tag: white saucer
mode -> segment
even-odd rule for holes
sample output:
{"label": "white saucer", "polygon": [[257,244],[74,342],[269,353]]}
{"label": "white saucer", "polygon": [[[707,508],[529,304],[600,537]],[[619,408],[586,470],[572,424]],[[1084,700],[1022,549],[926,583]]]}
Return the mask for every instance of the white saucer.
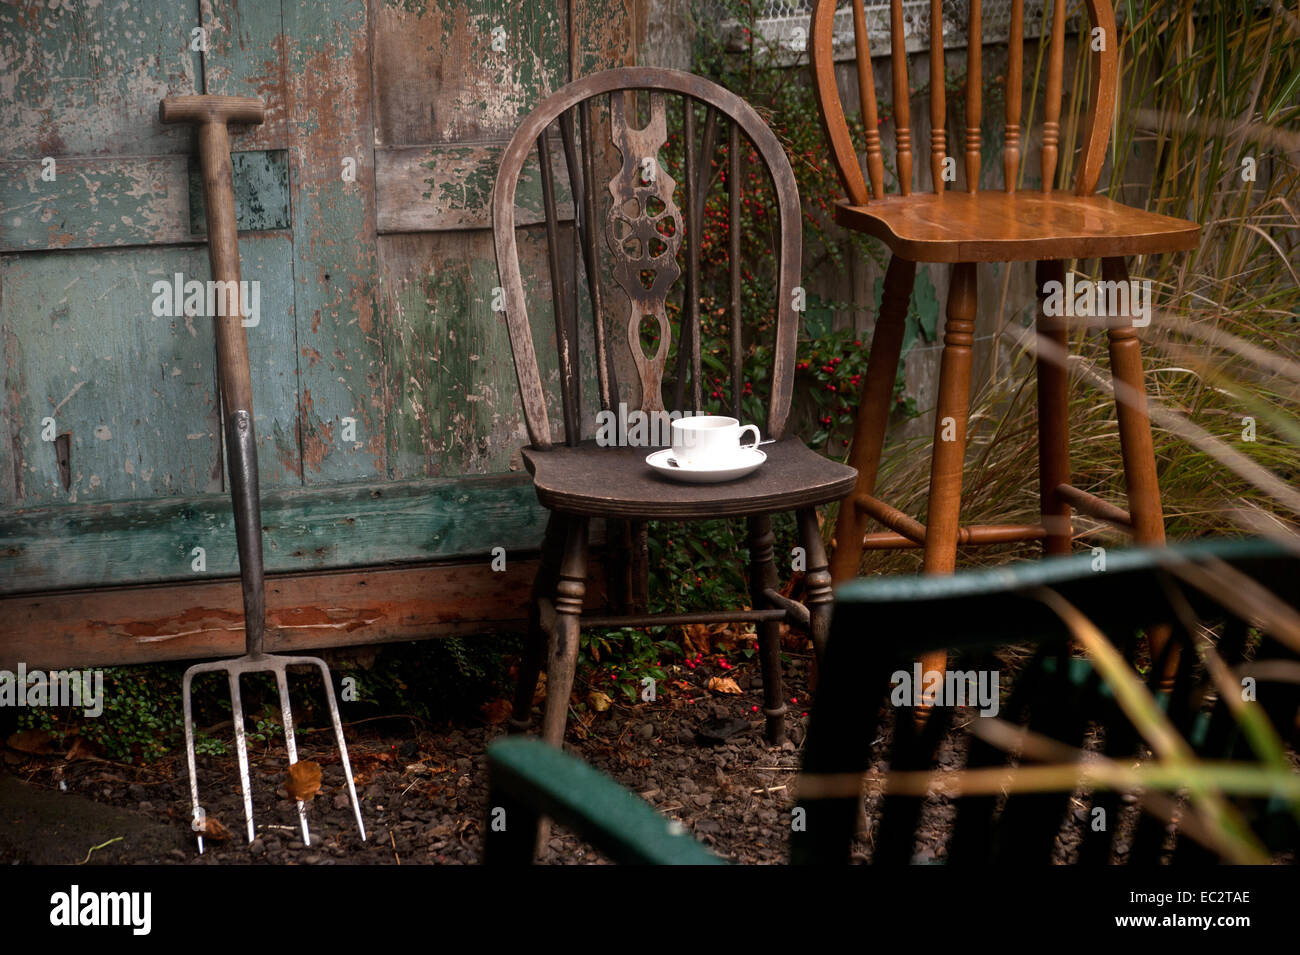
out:
{"label": "white saucer", "polygon": [[740,449],[732,465],[721,468],[707,468],[678,466],[673,459],[673,453],[670,447],[653,453],[646,458],[646,462],[659,473],[674,480],[689,483],[718,483],[734,480],[749,474],[766,462],[766,455],[763,451],[751,448]]}

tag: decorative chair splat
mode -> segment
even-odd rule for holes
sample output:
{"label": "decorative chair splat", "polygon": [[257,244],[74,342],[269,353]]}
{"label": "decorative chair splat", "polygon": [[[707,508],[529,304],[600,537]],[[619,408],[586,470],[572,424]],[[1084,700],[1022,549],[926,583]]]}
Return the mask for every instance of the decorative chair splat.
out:
{"label": "decorative chair splat", "polygon": [[[650,93],[650,120],[643,129],[632,129],[627,122],[624,97],[620,92],[610,96],[611,137],[622,158],[620,169],[608,185],[612,200],[607,219],[606,239],[614,262],[612,276],[628,297],[627,341],[642,385],[644,411],[663,411],[662,378],[671,339],[671,327],[666,310],[667,294],[681,273],[677,258],[683,232],[683,219],[674,199],[676,182],[661,165],[657,156],[667,141],[667,124],[664,94]],[[641,342],[641,325],[648,316],[658,323],[659,336],[655,354],[647,357]]]}

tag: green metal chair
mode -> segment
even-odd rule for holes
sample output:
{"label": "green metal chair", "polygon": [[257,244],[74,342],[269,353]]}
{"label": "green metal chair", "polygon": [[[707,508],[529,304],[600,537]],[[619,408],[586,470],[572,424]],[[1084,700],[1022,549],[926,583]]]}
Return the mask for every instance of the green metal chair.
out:
{"label": "green metal chair", "polygon": [[[835,615],[805,745],[790,857],[793,863],[849,862],[863,807],[858,785],[886,722],[893,722],[887,759],[891,772],[933,769],[937,747],[952,730],[953,708],[937,705],[924,722],[889,703],[897,671],[910,671],[923,652],[945,646],[955,651],[950,669],[998,671],[1004,675],[998,717],[1064,747],[1085,748],[1131,766],[1145,746],[1109,684],[1075,646],[1059,600],[1079,610],[1147,678],[1148,690],[1198,760],[1261,761],[1227,702],[1216,692],[1195,641],[1209,637],[1234,681],[1253,676],[1258,706],[1294,750],[1300,742],[1300,615],[1300,554],[1270,540],[1203,541],[1164,549],[1117,551],[1105,556],[1104,570],[1095,556],[1077,555],[939,577],[869,578],[837,588]],[[560,821],[618,862],[703,864],[721,861],[675,824],[584,762],[534,740],[510,737],[489,746],[490,792],[485,858],[490,862],[530,862],[540,817]],[[950,864],[1047,864],[1059,853],[1058,836],[1073,826],[1073,858],[1081,864],[1217,861],[1223,854],[1181,834],[1170,850],[1166,820],[1144,811],[1135,823],[1120,826],[1121,794],[1113,789],[1095,789],[1085,823],[1068,812],[1073,791],[1016,791],[1008,795],[960,795],[943,857]],[[1293,852],[1300,843],[1296,793],[1229,797],[1230,811],[1247,826],[1264,854]],[[871,862],[904,865],[913,860],[923,796],[886,790],[873,823]],[[1009,754],[980,735],[972,733],[965,768],[1008,767]],[[1143,633],[1161,624],[1173,629],[1166,648],[1173,680],[1159,678],[1166,661],[1147,658]],[[1024,656],[1011,677],[996,653],[1012,648]],[[1105,827],[1090,824],[1104,810]]]}

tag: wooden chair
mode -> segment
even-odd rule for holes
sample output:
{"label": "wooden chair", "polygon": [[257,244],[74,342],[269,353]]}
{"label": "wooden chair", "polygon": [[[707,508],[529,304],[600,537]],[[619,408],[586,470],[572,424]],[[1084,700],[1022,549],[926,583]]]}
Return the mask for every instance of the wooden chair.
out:
{"label": "wooden chair", "polygon": [[[835,219],[844,226],[879,238],[892,250],[848,460],[858,471],[857,485],[839,509],[830,571],[836,583],[857,576],[864,550],[923,547],[926,574],[952,573],[958,547],[1041,539],[1045,554],[1070,553],[1072,508],[1117,525],[1142,544],[1158,545],[1165,537],[1138,338],[1129,315],[1110,316],[1108,334],[1128,506],[1126,511],[1070,484],[1066,320],[1044,315],[1045,284],[1065,279],[1065,259],[1100,257],[1105,282],[1128,282],[1125,256],[1194,249],[1200,229],[1195,223],[1130,208],[1095,193],[1114,116],[1118,42],[1112,5],[1104,0],[1086,0],[1089,20],[1104,33],[1103,50],[1092,53],[1090,102],[1074,188],[1069,193],[1055,189],[1064,51],[1065,0],[1054,0],[1044,107],[1040,192],[1015,189],[1020,166],[1023,2],[1012,0],[1007,71],[1003,191],[979,191],[981,127],[981,4],[971,0],[964,133],[965,191],[945,190],[944,173],[947,143],[941,1],[932,0],[931,86],[929,162],[933,192],[915,193],[908,95],[895,93],[896,159],[899,193],[886,196],[876,100],[862,0],[852,0],[868,187],[845,119],[835,79],[832,45],[836,0],[815,0],[812,17],[811,66],[821,117],[846,197],[835,204]],[[959,522],[976,303],[976,263],[1035,260],[1039,302],[1037,334],[1040,524],[963,526]],[[952,263],[936,410],[927,520],[924,525],[873,496],[917,262]],[[890,6],[893,90],[908,90],[902,3],[894,0]],[[879,521],[887,531],[866,534],[868,519]],[[927,661],[927,667],[942,669],[941,652]]]}
{"label": "wooden chair", "polygon": [[[758,629],[768,738],[779,743],[784,733],[779,626],[784,620],[807,629],[820,648],[830,626],[830,577],[814,508],[843,496],[853,485],[855,472],[816,453],[786,432],[792,389],[798,316],[794,294],[800,278],[801,216],[793,171],[777,138],[743,99],[703,79],[671,70],[626,67],[583,78],[548,96],[520,126],[504,152],[492,200],[495,248],[507,322],[530,444],[522,453],[540,502],[551,511],[533,596],[533,610],[514,708],[514,727],[526,728],[543,655],[547,656],[548,684],[543,733],[549,743],[561,744],[577,658],[579,628],[664,625],[725,621],[754,623]],[[680,273],[679,253],[686,244],[674,410],[701,410],[700,241],[714,155],[724,125],[727,148],[726,184],[731,221],[740,221],[743,141],[751,144],[771,177],[776,199],[779,234],[771,391],[764,430],[767,463],[747,477],[721,485],[683,484],[663,480],[645,464],[648,447],[602,447],[582,434],[581,289],[585,278],[599,409],[613,411],[619,398],[612,348],[601,317],[607,307],[625,317],[626,338],[641,386],[641,411],[664,410],[663,380],[672,330],[668,308],[669,292]],[[749,531],[751,609],[687,614],[583,616],[590,521],[643,528],[645,521],[690,521],[743,516]],[[561,426],[554,435],[528,313],[516,234],[516,189],[525,161],[537,150],[558,361]],[[802,604],[779,594],[770,514],[794,510],[806,555],[805,600]],[[741,271],[738,230],[732,227],[728,254],[733,414],[739,417],[742,390]],[[685,159],[680,200],[676,181],[661,167],[670,96],[681,104]],[[549,130],[557,125],[576,213],[576,229],[561,228]],[[597,128],[605,129],[622,160],[597,207],[596,157],[601,153]],[[629,121],[637,93],[648,92],[650,122],[638,130]],[[617,291],[611,298],[597,245],[597,229],[603,231]],[[651,355],[642,346],[641,329],[647,318],[658,328],[658,347]],[[703,142],[697,145],[696,108],[704,109]],[[608,116],[596,115],[605,100]]]}
{"label": "wooden chair", "polygon": [[[1170,647],[1181,647],[1172,689],[1160,690],[1153,666],[1147,684],[1194,757],[1258,766],[1268,759],[1257,751],[1192,646],[1208,634],[1232,681],[1254,676],[1259,708],[1291,747],[1300,745],[1300,687],[1295,682],[1299,558],[1295,550],[1262,540],[1216,540],[1160,549],[1135,549],[1113,555],[1105,572],[1095,572],[1088,556],[1061,557],[940,577],[875,577],[837,587],[833,627],[805,741],[797,807],[804,810],[800,826],[791,826],[792,863],[850,862],[863,811],[861,784],[892,708],[892,736],[883,754],[891,772],[935,769],[940,741],[968,736],[964,769],[973,770],[1033,765],[1042,755],[1014,755],[973,731],[983,719],[938,706],[923,727],[900,717],[890,702],[894,674],[936,647],[955,647],[963,668],[1000,671],[1003,695],[997,719],[1054,741],[1048,761],[1064,761],[1098,736],[1101,756],[1128,766],[1145,761],[1143,741],[1090,660],[1071,650],[1072,631],[1052,603],[1063,601],[1079,611],[1132,661],[1141,656],[1140,629],[1159,625],[1171,629]],[[719,861],[682,830],[613,781],[574,758],[526,739],[497,741],[489,747],[489,811],[505,808],[507,826],[485,826],[486,862],[530,862],[539,818],[554,818],[619,862],[700,864]],[[1087,795],[1086,823],[1069,811],[1073,786],[1056,791],[1015,790],[1005,799],[977,793],[957,795],[936,859],[953,864],[1050,864],[1065,845],[1077,864],[1155,864],[1167,853],[1169,800],[1153,789],[1140,796],[1141,816],[1128,821],[1119,791],[1100,787]],[[900,865],[916,861],[925,796],[898,787],[889,775],[871,826],[871,863]],[[1293,852],[1300,844],[1295,800],[1264,795],[1230,798],[1231,808],[1267,853]],[[1185,819],[1169,860],[1177,864],[1216,861],[1224,852],[1189,836]],[[1012,646],[1027,656],[1013,674],[993,653]]]}

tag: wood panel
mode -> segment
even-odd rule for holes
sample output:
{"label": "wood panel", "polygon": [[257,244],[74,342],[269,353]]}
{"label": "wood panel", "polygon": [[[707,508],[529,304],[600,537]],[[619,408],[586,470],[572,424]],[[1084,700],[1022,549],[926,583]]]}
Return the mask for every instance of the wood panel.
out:
{"label": "wood panel", "polygon": [[[376,333],[377,260],[375,247],[374,132],[371,119],[369,30],[365,0],[284,0],[281,43],[287,48],[286,119],[292,143],[294,226],[294,308],[299,354],[300,435],[304,483],[313,486],[386,476],[382,395],[382,345]],[[356,160],[355,181],[343,179],[344,159]],[[347,418],[355,422],[355,435],[346,434]]]}
{"label": "wood panel", "polygon": [[129,3],[49,3],[42,0],[23,0],[0,6],[0,86],[0,128],[6,132],[0,151],[6,159],[39,159],[45,156],[154,155],[185,153],[190,139],[186,130],[164,127],[157,122],[158,101],[167,94],[194,92],[201,75],[200,54],[190,49],[191,31],[199,25],[197,4],[166,0],[133,0]]}
{"label": "wood panel", "polygon": [[[56,159],[54,182],[42,178],[43,164],[30,160],[0,162],[0,252],[68,250],[140,245],[190,244],[205,241],[206,230],[199,170],[190,156],[171,156]],[[237,151],[231,155],[238,230],[265,231],[286,228],[290,225],[287,154],[283,151]]]}
{"label": "wood panel", "polygon": [[[222,488],[214,346],[210,321],[200,316],[154,317],[154,282],[208,278],[206,249],[174,246],[166,249],[66,252],[0,258],[0,294],[7,305],[0,326],[5,383],[0,425],[14,455],[0,489],[0,505],[19,506],[207,493]],[[299,481],[299,469],[294,417],[295,374],[290,289],[277,278],[291,267],[291,247],[286,235],[265,235],[240,239],[246,280],[260,282],[259,325],[249,329],[258,410],[260,479],[267,488]],[[42,420],[53,416],[56,434],[69,434],[69,485],[65,488],[53,443],[42,438]]]}
{"label": "wood panel", "polygon": [[492,0],[430,0],[422,5],[396,0],[376,0],[374,73],[376,142],[383,146],[496,141],[504,142],[540,97],[564,84],[568,73],[568,40],[562,13],[565,5],[544,0],[505,4]]}
{"label": "wood panel", "polygon": [[[493,572],[486,561],[310,575],[274,576],[267,580],[267,650],[298,652],[330,647],[518,630],[526,619],[529,586],[538,566],[534,557],[509,558],[504,572]],[[5,638],[0,644],[0,669],[15,670],[19,661],[38,669],[128,664],[234,655],[244,652],[241,590],[237,579],[181,585],[119,588],[0,598],[0,611],[7,623]],[[588,586],[589,605],[600,607],[604,589]]]}
{"label": "wood panel", "polygon": [[[395,478],[500,472],[519,467],[518,449],[527,442],[506,324],[490,304],[498,279],[489,231],[380,237],[380,256],[384,266],[384,292],[380,329],[385,345],[385,397],[391,474]],[[535,344],[545,382],[559,381],[544,233],[537,227],[521,233],[520,253],[530,277],[530,305]],[[581,340],[586,381],[594,381],[591,323],[584,321]],[[548,391],[555,420],[558,424],[558,386]],[[589,424],[595,408],[588,408]]]}
{"label": "wood panel", "polygon": [[[501,475],[473,479],[453,478],[325,488],[279,489],[261,495],[265,566],[272,572],[302,572],[345,567],[447,559],[490,552],[493,547],[536,549],[540,544],[546,518],[524,476]],[[206,549],[206,577],[236,575],[238,567],[230,500],[222,493],[175,499],[16,509],[0,514],[0,592],[12,593],[106,585],[192,579],[193,547]]]}
{"label": "wood panel", "polygon": [[291,142],[286,96],[289,55],[289,47],[284,41],[282,4],[277,0],[254,2],[234,0],[199,0],[203,25],[207,32],[207,50],[203,57],[203,92],[213,95],[254,96],[262,99],[267,109],[261,125],[238,127],[233,141],[236,149],[285,149]]}
{"label": "wood panel", "polygon": [[[380,234],[434,231],[452,231],[490,228],[490,201],[503,146],[499,143],[380,148],[376,150],[377,227]],[[516,200],[518,224],[525,225],[544,222],[539,163],[535,159],[526,165],[520,177]],[[562,156],[558,147],[552,153],[556,184],[557,215],[562,220],[574,219],[572,194]]]}
{"label": "wood panel", "polygon": [[42,179],[43,165],[32,159],[0,163],[0,252],[191,242],[187,158],[182,155],[135,158],[56,158],[53,182]]}

